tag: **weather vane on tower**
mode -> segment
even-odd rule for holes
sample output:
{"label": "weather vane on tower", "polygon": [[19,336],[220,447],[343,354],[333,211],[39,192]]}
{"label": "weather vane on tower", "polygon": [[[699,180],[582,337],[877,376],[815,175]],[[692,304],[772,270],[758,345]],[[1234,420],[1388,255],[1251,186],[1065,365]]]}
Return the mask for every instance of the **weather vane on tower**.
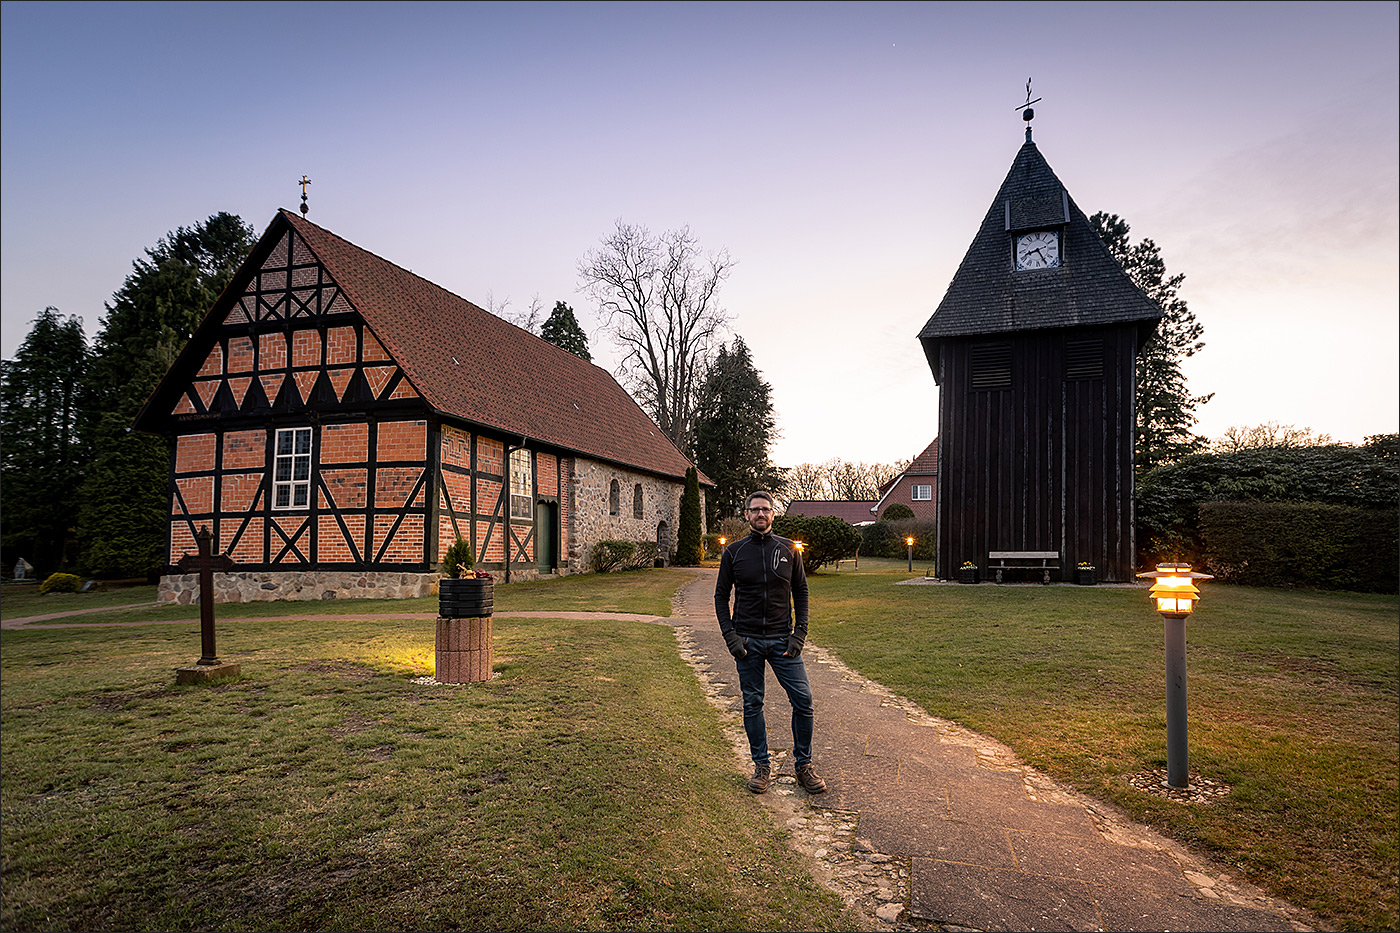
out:
{"label": "weather vane on tower", "polygon": [[300,211],[304,219],[309,211],[306,190],[311,181],[304,173],[302,178],[298,183],[302,188]]}
{"label": "weather vane on tower", "polygon": [[1030,123],[1034,118],[1034,111],[1031,105],[1039,102],[1042,98],[1031,99],[1031,78],[1028,77],[1026,88],[1026,103],[1018,106],[1014,109],[1023,111],[1022,118],[1026,123],[1026,141],[1031,142],[1031,128]]}

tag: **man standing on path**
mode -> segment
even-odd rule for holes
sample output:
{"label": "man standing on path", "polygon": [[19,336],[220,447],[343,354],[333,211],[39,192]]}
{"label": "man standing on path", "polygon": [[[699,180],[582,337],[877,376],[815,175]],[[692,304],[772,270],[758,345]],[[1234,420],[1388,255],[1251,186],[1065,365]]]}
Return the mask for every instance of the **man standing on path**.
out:
{"label": "man standing on path", "polygon": [[[827,787],[812,765],[814,702],[801,654],[808,629],[808,588],[801,556],[791,540],[772,534],[774,507],[771,493],[754,491],[746,499],[745,516],[752,533],[728,545],[722,554],[715,593],[716,613],[727,647],[736,660],[743,701],[743,718],[755,770],[747,786],[755,793],[765,793],[773,776],[764,715],[765,663],[772,667],[777,680],[787,693],[792,709],[793,753],[797,780],[811,794],[823,793]],[[731,589],[735,595],[732,619],[730,608]]]}

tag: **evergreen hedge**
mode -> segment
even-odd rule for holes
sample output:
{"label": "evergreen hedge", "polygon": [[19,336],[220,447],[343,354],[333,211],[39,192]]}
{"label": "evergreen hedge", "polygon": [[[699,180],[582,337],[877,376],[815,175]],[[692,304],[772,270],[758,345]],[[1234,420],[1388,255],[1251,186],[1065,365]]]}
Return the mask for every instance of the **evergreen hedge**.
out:
{"label": "evergreen hedge", "polygon": [[1329,589],[1393,593],[1400,589],[1400,573],[1397,569],[1397,556],[1400,552],[1400,512],[1314,502],[1215,501],[1202,504],[1198,513],[1204,568],[1224,582],[1260,586],[1296,585]]}

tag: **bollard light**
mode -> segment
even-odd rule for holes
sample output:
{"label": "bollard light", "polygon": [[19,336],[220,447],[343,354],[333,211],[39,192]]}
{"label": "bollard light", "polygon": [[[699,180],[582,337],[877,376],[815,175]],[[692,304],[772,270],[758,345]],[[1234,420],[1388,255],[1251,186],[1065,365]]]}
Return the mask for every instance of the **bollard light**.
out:
{"label": "bollard light", "polygon": [[1212,579],[1212,575],[1194,572],[1188,563],[1158,564],[1155,571],[1139,573],[1137,577],[1154,579],[1155,583],[1149,592],[1157,611],[1167,618],[1178,617],[1183,618],[1193,612],[1193,604],[1200,599],[1200,593],[1192,581],[1198,579]]}
{"label": "bollard light", "polygon": [[906,542],[908,555],[908,571],[912,573],[912,556],[915,539],[912,535],[906,538]]}
{"label": "bollard light", "polygon": [[1179,563],[1158,564],[1155,571],[1139,573],[1137,577],[1155,580],[1149,593],[1155,608],[1164,619],[1164,645],[1166,676],[1167,732],[1167,779],[1163,784],[1169,788],[1188,789],[1188,770],[1186,692],[1185,620],[1193,611],[1194,603],[1200,599],[1200,591],[1193,585],[1193,580],[1212,579],[1212,575],[1193,572],[1189,564]]}

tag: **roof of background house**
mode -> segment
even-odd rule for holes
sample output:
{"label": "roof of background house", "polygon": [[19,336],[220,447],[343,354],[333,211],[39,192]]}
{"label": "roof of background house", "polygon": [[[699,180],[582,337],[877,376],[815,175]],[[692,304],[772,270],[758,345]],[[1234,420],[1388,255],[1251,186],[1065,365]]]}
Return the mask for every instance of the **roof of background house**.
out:
{"label": "roof of background house", "polygon": [[791,500],[785,510],[785,514],[812,517],[827,516],[839,518],[851,524],[874,521],[874,517],[870,510],[877,503],[873,500],[865,501],[841,500]]}
{"label": "roof of background house", "polygon": [[897,475],[881,488],[881,497],[875,505],[877,513],[881,511],[885,501],[893,490],[899,485],[899,481],[908,476],[936,476],[938,471],[938,440],[936,437],[924,450],[913,459],[908,467],[901,473]]}
{"label": "roof of background house", "polygon": [[[918,336],[937,375],[937,345],[940,339],[1064,327],[1141,322],[1144,340],[1163,312],[1127,275],[1102,242],[1033,142],[1028,139],[1023,145],[939,305]],[[1018,230],[1064,228],[1059,268],[1017,273],[1012,260],[1009,236]]]}
{"label": "roof of background house", "polygon": [[[283,209],[275,216],[249,258],[219,299],[137,420],[138,429],[159,431],[170,407],[157,410],[157,402],[192,378],[208,351],[190,353],[192,347],[212,345],[229,307],[238,300],[248,280],[290,227],[304,242],[431,408],[476,425],[655,474],[681,478],[692,464],[607,371],[547,342],[419,276]],[[700,482],[713,485],[702,473]]]}

